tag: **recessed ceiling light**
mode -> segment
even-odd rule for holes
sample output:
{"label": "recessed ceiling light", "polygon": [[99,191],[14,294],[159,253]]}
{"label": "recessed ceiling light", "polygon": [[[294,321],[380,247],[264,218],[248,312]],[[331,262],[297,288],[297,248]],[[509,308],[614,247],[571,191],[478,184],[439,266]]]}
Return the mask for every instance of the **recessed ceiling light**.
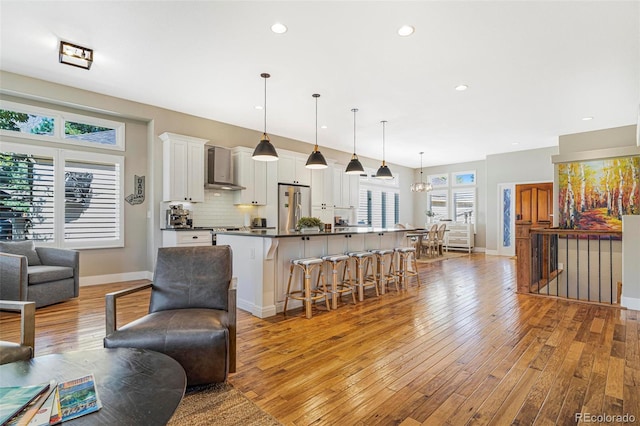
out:
{"label": "recessed ceiling light", "polygon": [[282,34],[286,32],[287,32],[288,28],[283,24],[279,23],[276,23],[271,26],[272,33],[273,32],[277,34]]}
{"label": "recessed ceiling light", "polygon": [[327,125],[321,125],[321,127],[320,125],[321,129],[327,129]]}
{"label": "recessed ceiling light", "polygon": [[468,86],[466,85],[462,84],[457,86],[456,85],[455,90],[460,91],[464,91],[468,89]]}
{"label": "recessed ceiling light", "polygon": [[257,110],[263,110],[263,106],[259,105],[255,105],[254,108]]}
{"label": "recessed ceiling light", "polygon": [[412,35],[414,33],[415,29],[413,26],[408,25],[404,25],[398,29],[398,35],[404,37]]}
{"label": "recessed ceiling light", "polygon": [[585,121],[589,121],[593,119],[593,117],[589,116],[585,117],[583,117],[582,120]]}

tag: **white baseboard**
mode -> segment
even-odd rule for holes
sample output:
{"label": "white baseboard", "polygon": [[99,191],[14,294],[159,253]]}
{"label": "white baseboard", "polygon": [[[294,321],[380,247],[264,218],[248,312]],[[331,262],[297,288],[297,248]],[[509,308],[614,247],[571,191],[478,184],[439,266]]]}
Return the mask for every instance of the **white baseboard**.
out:
{"label": "white baseboard", "polygon": [[152,272],[148,271],[138,271],[134,272],[104,275],[92,276],[80,277],[79,286],[88,286],[105,284],[109,283],[129,281],[147,279],[151,280],[153,276]]}
{"label": "white baseboard", "polygon": [[622,296],[621,299],[621,306],[628,308],[626,309],[631,309],[640,311],[640,298],[634,298]]}
{"label": "white baseboard", "polygon": [[264,318],[276,315],[276,306],[271,306],[259,307],[252,303],[246,300],[238,298],[237,301],[237,308],[244,310],[259,318]]}

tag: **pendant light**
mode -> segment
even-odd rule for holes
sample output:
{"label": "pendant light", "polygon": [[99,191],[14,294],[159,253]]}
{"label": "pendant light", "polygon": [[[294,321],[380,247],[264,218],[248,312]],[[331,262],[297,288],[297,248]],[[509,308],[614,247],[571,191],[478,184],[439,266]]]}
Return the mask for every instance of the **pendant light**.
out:
{"label": "pendant light", "polygon": [[382,125],[383,133],[383,157],[382,164],[376,173],[375,177],[379,179],[393,179],[393,176],[389,168],[386,164],[385,159],[385,126],[387,122],[386,120],[381,121]]}
{"label": "pendant light", "polygon": [[359,175],[364,173],[364,169],[357,156],[356,151],[356,114],[358,111],[357,107],[351,110],[354,114],[354,151],[350,161],[346,168],[345,172],[346,174]]}
{"label": "pendant light", "polygon": [[324,157],[318,148],[318,118],[317,105],[320,94],[314,94],[312,95],[315,99],[315,144],[314,148],[307,161],[305,167],[311,169],[324,169],[328,167],[327,163]]}
{"label": "pendant light", "polygon": [[267,73],[263,73],[260,75],[264,80],[264,132],[261,140],[254,150],[252,157],[254,160],[261,161],[278,161],[278,156],[275,147],[271,143],[268,136],[266,131],[267,111],[267,95],[266,84],[267,80],[271,75]]}
{"label": "pendant light", "polygon": [[420,152],[421,163],[420,180],[420,181],[412,184],[411,187],[411,191],[416,192],[428,192],[432,190],[433,189],[431,184],[429,183],[425,183],[423,179],[423,175],[422,160],[424,152]]}

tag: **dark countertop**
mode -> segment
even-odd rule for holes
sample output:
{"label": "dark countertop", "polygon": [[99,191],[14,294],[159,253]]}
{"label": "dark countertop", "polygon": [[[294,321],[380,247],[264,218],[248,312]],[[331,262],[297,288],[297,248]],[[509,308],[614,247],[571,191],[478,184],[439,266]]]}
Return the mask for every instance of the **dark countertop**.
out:
{"label": "dark countertop", "polygon": [[326,236],[352,234],[368,234],[388,232],[405,232],[414,230],[412,229],[388,228],[356,227],[342,230],[334,230],[330,232],[307,231],[303,232],[288,232],[280,233],[273,229],[261,230],[263,229],[255,229],[248,231],[225,231],[217,232],[217,235],[232,235],[256,237],[277,238],[295,237],[304,236]]}

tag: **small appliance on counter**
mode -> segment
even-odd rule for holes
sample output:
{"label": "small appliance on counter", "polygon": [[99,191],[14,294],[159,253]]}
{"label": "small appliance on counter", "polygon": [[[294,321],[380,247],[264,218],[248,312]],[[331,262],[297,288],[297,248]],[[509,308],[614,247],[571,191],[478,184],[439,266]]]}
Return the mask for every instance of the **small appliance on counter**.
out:
{"label": "small appliance on counter", "polygon": [[251,227],[254,228],[267,228],[267,222],[266,218],[263,218],[257,217],[252,219]]}
{"label": "small appliance on counter", "polygon": [[182,204],[176,204],[174,205],[170,205],[166,212],[166,221],[165,225],[166,229],[179,229],[192,228],[192,224],[191,213],[189,209],[184,209]]}

